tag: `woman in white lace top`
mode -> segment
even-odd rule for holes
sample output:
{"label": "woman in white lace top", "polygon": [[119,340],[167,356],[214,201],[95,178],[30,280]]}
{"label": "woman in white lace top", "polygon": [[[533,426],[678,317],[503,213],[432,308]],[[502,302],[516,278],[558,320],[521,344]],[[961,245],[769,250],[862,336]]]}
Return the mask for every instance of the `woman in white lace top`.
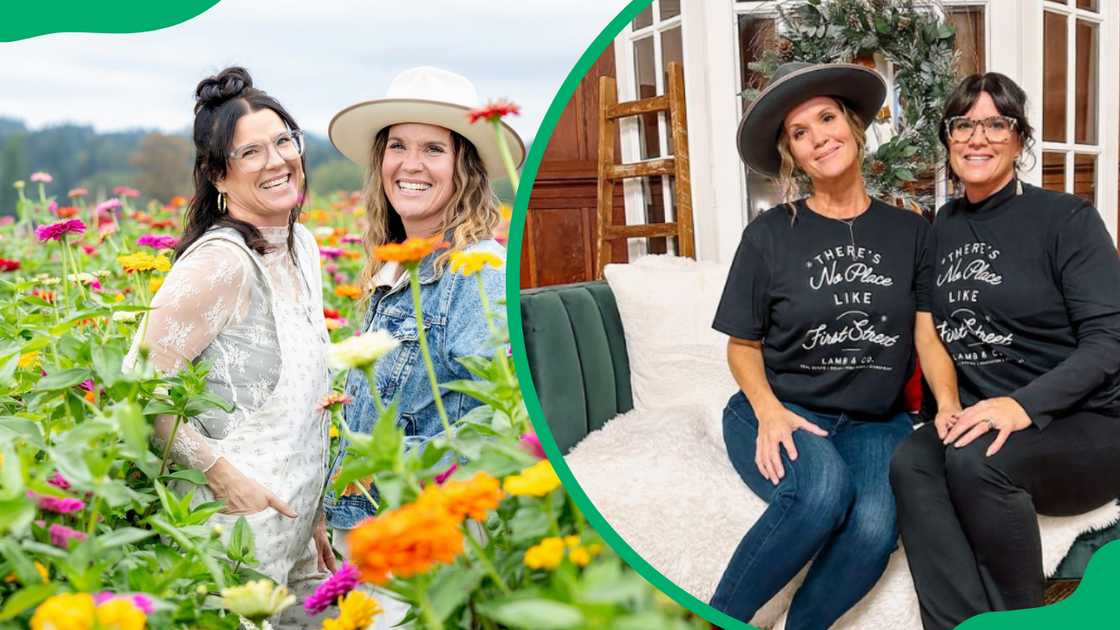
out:
{"label": "woman in white lace top", "polygon": [[[163,373],[174,373],[191,362],[206,361],[211,367],[206,378],[209,390],[235,404],[234,411],[211,410],[177,427],[170,452],[176,464],[203,471],[209,484],[196,492],[195,501],[221,500],[226,507],[211,520],[229,532],[238,516],[245,516],[255,534],[258,569],[279,583],[296,587],[322,578],[321,568],[335,568],[323,528],[317,529],[328,454],[328,416],[316,407],[330,387],[325,357],[329,341],[323,318],[319,253],[313,237],[296,221],[305,192],[302,132],[280,104],[254,86],[246,70],[232,67],[202,81],[196,89],[194,139],[196,148],[195,191],[174,265],[153,301],[153,308],[133,345],[129,361],[135,364],[141,344],[147,348],[150,363]],[[174,419],[157,419],[154,432],[163,444],[171,436]]]}

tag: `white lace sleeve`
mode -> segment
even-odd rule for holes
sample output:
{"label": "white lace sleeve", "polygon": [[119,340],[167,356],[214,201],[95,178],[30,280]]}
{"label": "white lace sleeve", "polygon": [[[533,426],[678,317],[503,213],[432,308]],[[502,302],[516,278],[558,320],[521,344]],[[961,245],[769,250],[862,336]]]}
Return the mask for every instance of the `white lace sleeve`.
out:
{"label": "white lace sleeve", "polygon": [[[141,329],[152,366],[164,374],[176,373],[193,360],[214,340],[224,327],[243,318],[249,306],[251,291],[251,262],[234,245],[212,240],[202,245],[174,265],[154,299],[147,323]],[[191,423],[181,423],[177,430],[171,452],[174,462],[206,472],[220,456]],[[161,415],[154,423],[155,440],[162,449],[174,426],[174,417]]]}

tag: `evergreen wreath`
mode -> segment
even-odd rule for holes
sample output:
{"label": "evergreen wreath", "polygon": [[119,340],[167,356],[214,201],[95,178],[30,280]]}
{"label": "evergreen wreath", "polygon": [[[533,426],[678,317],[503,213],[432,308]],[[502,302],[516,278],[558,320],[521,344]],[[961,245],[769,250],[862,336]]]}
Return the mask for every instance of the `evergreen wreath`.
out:
{"label": "evergreen wreath", "polygon": [[[925,3],[919,9],[913,0],[808,0],[793,7],[777,4],[778,49],[769,48],[749,68],[769,79],[780,64],[791,61],[862,63],[874,68],[873,55],[878,52],[893,65],[894,85],[900,106],[896,122],[892,126],[893,136],[865,158],[863,170],[869,194],[888,200],[894,199],[915,210],[932,211],[935,203],[934,178],[945,157],[938,138],[938,127],[945,99],[956,83],[955,29],[945,21],[940,7]],[[884,107],[875,123],[891,122],[889,109]],[[750,101],[757,97],[759,90],[748,90],[745,94]]]}

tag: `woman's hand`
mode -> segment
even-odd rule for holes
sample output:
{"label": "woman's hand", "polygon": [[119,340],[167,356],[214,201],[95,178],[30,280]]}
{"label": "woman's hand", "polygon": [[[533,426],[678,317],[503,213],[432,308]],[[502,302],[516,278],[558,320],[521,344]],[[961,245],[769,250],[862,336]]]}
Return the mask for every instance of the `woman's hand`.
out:
{"label": "woman's hand", "polygon": [[332,547],[327,532],[325,515],[320,514],[313,531],[313,539],[315,543],[319,570],[328,570],[332,573],[336,572],[338,568]]}
{"label": "woman's hand", "polygon": [[946,445],[950,443],[959,448],[965,446],[981,435],[992,430],[998,431],[998,435],[986,451],[986,456],[991,456],[1000,450],[1012,432],[1028,428],[1032,423],[1030,417],[1018,402],[1009,397],[999,397],[981,401],[969,407],[956,415],[956,420],[943,440]]}
{"label": "woman's hand", "polygon": [[780,448],[784,445],[790,460],[795,461],[798,456],[792,432],[801,429],[822,437],[828,437],[828,432],[781,405],[758,415],[758,437],[756,441],[756,465],[763,476],[776,486],[784,476],[784,468],[781,461]]}
{"label": "woman's hand", "polygon": [[934,422],[937,432],[939,438],[944,442],[951,428],[957,424],[957,416],[962,412],[959,404],[951,407],[939,408],[935,417]]}
{"label": "woman's hand", "polygon": [[205,474],[216,499],[223,501],[226,505],[221,512],[232,515],[247,515],[257,513],[271,507],[291,519],[299,515],[287,504],[258,482],[246,476],[224,458],[220,457]]}

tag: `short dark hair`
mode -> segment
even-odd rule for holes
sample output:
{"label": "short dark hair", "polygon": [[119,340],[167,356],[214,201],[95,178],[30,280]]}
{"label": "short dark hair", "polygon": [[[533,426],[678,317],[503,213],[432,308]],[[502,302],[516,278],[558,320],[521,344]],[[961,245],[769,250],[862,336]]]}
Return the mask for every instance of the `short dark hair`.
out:
{"label": "short dark hair", "polygon": [[[952,169],[949,159],[949,138],[946,124],[949,119],[966,114],[979,99],[982,92],[988,93],[1000,114],[1015,120],[1015,128],[1023,150],[1022,155],[1029,156],[1033,164],[1034,130],[1026,116],[1027,104],[1027,96],[1024,90],[1005,74],[993,72],[982,74],[975,74],[965,77],[948,97],[938,129],[938,137],[946,152],[945,168],[947,177],[956,184],[960,180]],[[1017,174],[1022,164],[1017,160],[1015,166]]]}
{"label": "short dark hair", "polygon": [[[193,139],[195,147],[194,180],[195,192],[187,211],[184,233],[174,253],[180,255],[212,226],[219,225],[233,228],[241,235],[248,247],[262,255],[271,249],[256,226],[232,217],[218,208],[219,192],[213,182],[226,176],[228,168],[228,157],[238,120],[245,115],[266,109],[274,111],[290,130],[298,130],[299,126],[281,104],[262,90],[255,88],[247,70],[241,67],[233,66],[202,80],[195,89]],[[291,228],[299,215],[301,207],[297,205],[291,212],[288,223],[289,231],[287,246],[290,254],[294,242]],[[308,181],[304,156],[300,156],[304,174],[300,199],[306,198]]]}

